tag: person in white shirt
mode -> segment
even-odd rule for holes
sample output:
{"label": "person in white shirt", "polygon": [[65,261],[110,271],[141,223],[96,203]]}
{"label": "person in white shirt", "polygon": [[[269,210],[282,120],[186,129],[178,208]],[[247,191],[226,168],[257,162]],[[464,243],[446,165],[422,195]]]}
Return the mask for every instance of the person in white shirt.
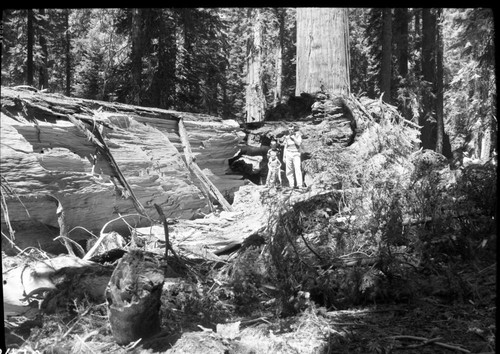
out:
{"label": "person in white shirt", "polygon": [[303,188],[303,180],[301,168],[301,158],[300,147],[302,143],[302,138],[300,133],[297,127],[290,125],[288,128],[288,134],[283,137],[284,155],[284,160],[286,167],[286,176],[288,180],[290,188],[295,188],[296,185],[299,188]]}

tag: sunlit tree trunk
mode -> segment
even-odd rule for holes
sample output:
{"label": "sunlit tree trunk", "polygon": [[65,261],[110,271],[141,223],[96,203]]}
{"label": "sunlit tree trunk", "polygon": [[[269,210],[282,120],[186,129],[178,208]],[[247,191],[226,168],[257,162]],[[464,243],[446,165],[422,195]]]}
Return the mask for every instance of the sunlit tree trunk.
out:
{"label": "sunlit tree trunk", "polygon": [[391,101],[391,89],[392,67],[391,63],[392,59],[392,8],[384,8],[382,11],[382,19],[383,23],[382,38],[382,45],[381,76],[381,90],[383,93],[383,101],[390,103]]}
{"label": "sunlit tree trunk", "polygon": [[33,74],[34,68],[33,57],[34,35],[34,28],[33,24],[34,20],[34,16],[33,9],[28,9],[27,20],[27,85],[33,86]]}
{"label": "sunlit tree trunk", "polygon": [[252,36],[250,38],[247,48],[247,76],[246,99],[246,106],[247,122],[258,122],[263,121],[266,107],[266,102],[263,91],[262,68],[262,43],[263,27],[261,9],[258,8],[248,9],[250,18],[253,16]]}
{"label": "sunlit tree trunk", "polygon": [[437,51],[436,56],[436,102],[436,119],[437,127],[436,148],[436,152],[443,154],[443,148],[445,132],[444,129],[444,110],[443,106],[444,94],[443,79],[444,81],[443,70],[443,47],[444,45],[442,36],[442,32],[441,17],[442,9],[438,9],[438,19],[437,26],[436,47]]}
{"label": "sunlit tree trunk", "polygon": [[47,28],[45,16],[45,9],[41,8],[39,11],[41,18],[39,22],[38,21],[39,39],[40,46],[43,56],[42,60],[42,64],[39,69],[39,86],[42,90],[48,88],[48,54],[47,41],[45,35],[46,28]]}
{"label": "sunlit tree trunk", "polygon": [[[491,154],[492,136],[493,128],[495,123],[490,109],[485,109],[482,105],[480,109],[480,114],[482,118],[481,133],[480,159],[484,162],[488,160]],[[491,94],[488,89],[488,83],[491,72],[490,74],[486,68],[482,70],[484,78],[480,85],[480,95],[482,102],[491,102],[492,99],[487,96]]]}
{"label": "sunlit tree trunk", "polygon": [[305,92],[311,93],[321,91],[336,95],[348,94],[350,90],[349,65],[349,37],[348,10],[344,8],[306,8],[298,7],[297,12],[297,54],[296,95]]}

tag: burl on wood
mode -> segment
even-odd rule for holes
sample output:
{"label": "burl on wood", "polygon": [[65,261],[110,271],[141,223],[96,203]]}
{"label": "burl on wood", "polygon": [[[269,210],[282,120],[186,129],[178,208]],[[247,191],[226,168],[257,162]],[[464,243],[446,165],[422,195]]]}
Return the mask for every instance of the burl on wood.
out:
{"label": "burl on wood", "polygon": [[160,300],[164,279],[164,271],[161,263],[152,253],[135,250],[126,254],[118,263],[110,279],[106,292],[106,297],[108,304],[108,310],[112,333],[117,343],[122,345],[127,344],[140,338],[144,339],[160,332],[160,321],[159,312],[161,304]]}

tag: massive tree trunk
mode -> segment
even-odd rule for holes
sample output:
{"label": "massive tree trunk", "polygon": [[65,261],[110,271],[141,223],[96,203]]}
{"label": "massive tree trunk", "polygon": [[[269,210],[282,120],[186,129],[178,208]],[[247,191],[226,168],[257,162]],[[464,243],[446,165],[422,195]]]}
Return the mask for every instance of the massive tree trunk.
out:
{"label": "massive tree trunk", "polygon": [[382,11],[382,19],[383,23],[382,38],[382,49],[381,72],[380,71],[381,79],[381,90],[383,93],[383,100],[388,103],[392,102],[391,101],[391,87],[392,67],[391,63],[392,59],[392,8],[384,8]]}
{"label": "massive tree trunk", "polygon": [[131,48],[131,72],[132,86],[133,84],[131,103],[136,105],[140,104],[141,87],[142,63],[142,52],[143,46],[142,39],[142,9],[138,8],[132,8],[132,24],[131,39],[132,43]]}
{"label": "massive tree trunk", "polygon": [[[157,215],[152,203],[160,205],[168,218],[195,218],[208,211],[207,198],[203,196],[202,186],[209,186],[211,194],[217,194],[217,189],[226,195],[232,193],[244,183],[239,175],[228,175],[227,159],[237,152],[241,138],[239,125],[234,121],[158,109],[150,109],[115,103],[80,99],[2,88],[1,139],[0,170],[3,186],[8,184],[10,192],[5,195],[9,221],[16,232],[15,244],[19,247],[37,246],[47,250],[46,245],[53,247],[53,238],[59,235],[56,205],[49,196],[59,199],[64,211],[66,229],[71,239],[84,241],[90,235],[81,229],[72,229],[79,225],[95,234],[109,221],[120,215],[133,214],[126,217],[127,223],[147,225],[150,221],[137,215],[136,205],[142,205],[148,214]],[[114,231],[128,233],[128,228],[121,219],[109,225]],[[196,158],[196,162],[184,158],[183,150],[186,146]],[[181,119],[186,127],[183,139],[180,135],[179,129]],[[7,233],[6,217],[2,216],[1,230]],[[107,149],[95,137],[99,130]],[[9,247],[3,247],[5,251],[14,251]],[[93,123],[101,128],[94,130]],[[134,203],[133,193],[139,203]],[[205,174],[203,182],[198,179]],[[82,125],[88,129],[79,129]]]}
{"label": "massive tree trunk", "polygon": [[34,66],[33,57],[34,35],[34,26],[33,28],[34,16],[33,9],[28,9],[27,22],[27,85],[33,86],[33,76]]}
{"label": "massive tree trunk", "polygon": [[45,37],[45,33],[47,26],[46,24],[47,22],[45,18],[45,9],[41,8],[40,11],[41,18],[38,24],[39,38],[40,47],[43,55],[41,68],[40,66],[39,71],[39,85],[40,89],[48,89],[48,56],[47,41]]}
{"label": "massive tree trunk", "polygon": [[349,43],[348,12],[346,8],[299,8],[297,10],[297,58],[296,93],[298,97],[302,92],[313,93],[319,91],[323,91],[335,96],[350,93],[349,62]]}
{"label": "massive tree trunk", "polygon": [[436,73],[436,17],[431,8],[422,8],[422,69],[424,84],[422,88],[423,104],[423,110],[419,118],[419,124],[422,126],[421,133],[422,148],[435,150],[436,146],[436,140],[437,136],[436,132],[435,101],[433,94],[435,93]]}
{"label": "massive tree trunk", "polygon": [[252,33],[247,48],[247,76],[246,99],[246,108],[247,122],[259,122],[264,120],[264,118],[266,107],[266,102],[263,91],[262,66],[262,45],[263,27],[261,9],[259,8],[252,9],[249,9],[249,17],[254,19],[252,29]]}

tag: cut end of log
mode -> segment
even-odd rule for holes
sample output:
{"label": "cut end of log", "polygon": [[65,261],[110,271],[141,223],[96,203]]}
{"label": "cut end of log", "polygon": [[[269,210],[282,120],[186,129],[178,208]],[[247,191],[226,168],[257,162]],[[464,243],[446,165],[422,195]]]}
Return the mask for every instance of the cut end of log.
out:
{"label": "cut end of log", "polygon": [[113,335],[119,345],[127,344],[140,338],[148,338],[160,331],[160,319],[159,314],[161,293],[164,281],[164,275],[160,263],[151,253],[135,250],[126,254],[118,263],[112,275],[106,291],[106,297],[108,304],[110,322]]}

